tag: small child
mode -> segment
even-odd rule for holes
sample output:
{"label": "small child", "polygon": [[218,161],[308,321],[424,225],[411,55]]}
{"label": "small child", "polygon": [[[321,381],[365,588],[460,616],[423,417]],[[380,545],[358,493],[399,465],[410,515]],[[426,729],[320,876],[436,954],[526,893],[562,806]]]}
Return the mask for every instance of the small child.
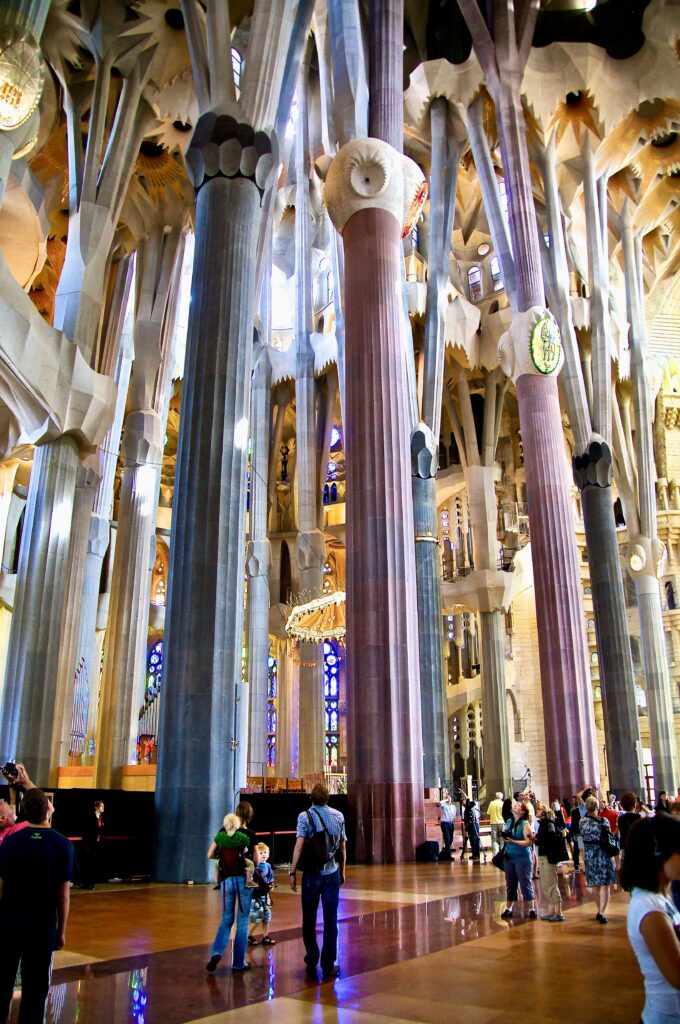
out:
{"label": "small child", "polygon": [[[225,816],[222,829],[217,834],[214,841],[219,851],[222,848],[243,851],[244,855],[249,846],[250,839],[241,830],[241,822],[238,816],[232,813]],[[247,888],[258,889],[258,883],[253,880],[254,862],[250,859],[244,856],[245,874],[245,884]]]}
{"label": "small child", "polygon": [[275,886],[273,869],[268,862],[269,848],[263,843],[259,843],[257,847],[260,859],[254,876],[259,880],[258,892],[253,895],[250,914],[251,923],[248,941],[249,945],[256,945],[257,941],[254,935],[258,925],[262,924],[263,932],[262,945],[269,946],[276,944],[276,940],[269,937],[269,926],[271,919],[271,900],[268,892]]}

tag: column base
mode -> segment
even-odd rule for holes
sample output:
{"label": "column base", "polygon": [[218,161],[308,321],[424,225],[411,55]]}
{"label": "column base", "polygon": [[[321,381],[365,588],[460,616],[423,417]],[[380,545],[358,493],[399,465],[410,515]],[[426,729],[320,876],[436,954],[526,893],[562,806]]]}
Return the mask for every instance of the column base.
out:
{"label": "column base", "polygon": [[398,863],[415,861],[415,848],[425,840],[425,823],[423,813],[423,790],[421,785],[404,782],[393,783],[387,782],[365,783],[353,781],[349,792],[350,809],[355,836],[355,861],[369,863]]}

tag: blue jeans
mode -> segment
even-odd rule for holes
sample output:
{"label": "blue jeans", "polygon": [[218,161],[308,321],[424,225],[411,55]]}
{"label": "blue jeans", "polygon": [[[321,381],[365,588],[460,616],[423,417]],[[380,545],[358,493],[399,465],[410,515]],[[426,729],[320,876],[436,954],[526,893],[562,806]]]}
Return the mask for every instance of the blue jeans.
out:
{"label": "blue jeans", "polygon": [[306,951],[305,962],[309,967],[315,967],[319,962],[319,949],[316,937],[316,922],[319,900],[321,900],[323,911],[323,942],[320,959],[322,971],[329,971],[333,966],[337,956],[337,915],[340,886],[340,876],[339,869],[330,874],[324,875],[313,872],[304,872],[302,880],[302,922],[303,939]]}
{"label": "blue jeans", "polygon": [[521,889],[525,901],[532,901],[535,897],[534,888],[532,882],[532,866],[531,857],[525,855],[511,859],[507,855],[507,845],[504,865],[506,880],[506,896],[508,904],[518,899],[518,884]]}
{"label": "blue jeans", "polygon": [[245,957],[247,942],[249,918],[253,890],[245,887],[245,877],[239,876],[226,878],[222,883],[220,895],[222,900],[223,914],[211,950],[211,956],[222,956],[228,943],[231,929],[236,915],[236,930],[234,939],[232,967],[239,970],[245,966]]}

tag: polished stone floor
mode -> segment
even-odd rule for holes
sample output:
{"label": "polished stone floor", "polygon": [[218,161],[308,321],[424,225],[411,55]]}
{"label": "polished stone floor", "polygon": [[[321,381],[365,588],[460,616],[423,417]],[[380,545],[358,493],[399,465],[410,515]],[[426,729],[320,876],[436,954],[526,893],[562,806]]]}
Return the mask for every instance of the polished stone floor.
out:
{"label": "polished stone floor", "polygon": [[[73,891],[67,947],[56,955],[47,1018],[50,1024],[189,1024],[274,1024],[384,1024],[407,1021],[425,1024],[525,1024],[555,1024],[573,1019],[582,1024],[639,1022],[643,984],[625,936],[626,894],[615,895],[610,906],[609,926],[597,925],[582,875],[565,872],[561,879],[566,917],[564,924],[529,921],[519,912],[511,923],[502,921],[503,877],[494,867],[456,864],[408,865],[396,867],[349,867],[347,886],[342,890],[339,919],[340,977],[333,982],[313,983],[305,978],[298,897],[290,893],[285,872],[279,873],[280,886],[275,894],[271,933],[277,945],[251,949],[252,972],[234,976],[228,968],[229,951],[213,976],[204,967],[219,915],[219,894],[207,886],[187,887],[146,884],[101,886],[93,892]],[[10,1020],[17,1020],[16,1004]]]}

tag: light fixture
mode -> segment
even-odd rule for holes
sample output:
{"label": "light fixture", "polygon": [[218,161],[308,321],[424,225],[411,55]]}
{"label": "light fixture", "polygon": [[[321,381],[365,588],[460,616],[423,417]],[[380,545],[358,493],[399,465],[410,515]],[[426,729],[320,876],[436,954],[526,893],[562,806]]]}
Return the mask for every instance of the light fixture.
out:
{"label": "light fixture", "polygon": [[38,48],[27,37],[9,45],[0,51],[0,130],[8,131],[16,129],[28,119],[38,105],[44,84],[44,69]]}
{"label": "light fixture", "polygon": [[477,252],[479,256],[484,256],[488,254],[490,250],[490,244],[486,242],[482,242],[477,248]]}

